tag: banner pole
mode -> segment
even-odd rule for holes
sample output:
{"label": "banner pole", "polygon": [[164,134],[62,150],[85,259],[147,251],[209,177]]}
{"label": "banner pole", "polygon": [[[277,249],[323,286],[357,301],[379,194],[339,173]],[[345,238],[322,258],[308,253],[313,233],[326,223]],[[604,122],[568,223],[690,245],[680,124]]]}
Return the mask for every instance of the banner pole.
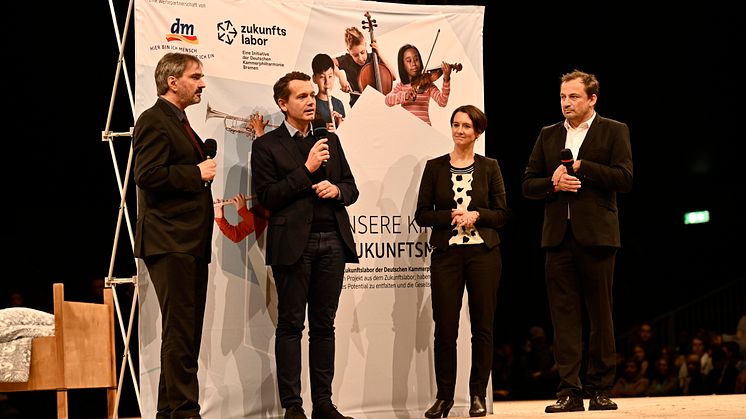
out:
{"label": "banner pole", "polygon": [[[130,374],[138,405],[138,410],[142,413],[142,406],[137,375],[131,358],[129,349],[132,333],[132,328],[139,294],[137,276],[118,279],[113,277],[113,273],[123,217],[126,222],[128,229],[130,245],[134,253],[134,238],[132,226],[127,208],[126,197],[129,183],[133,154],[132,138],[133,128],[123,133],[115,133],[110,130],[116,95],[120,79],[120,74],[123,74],[129,99],[133,120],[135,112],[133,95],[124,58],[124,49],[133,10],[134,0],[129,0],[124,28],[124,35],[120,37],[118,24],[113,0],[108,0],[115,34],[119,51],[119,55],[110,99],[105,128],[102,134],[102,140],[108,142],[118,188],[120,193],[120,202],[108,274],[105,281],[105,286],[112,288],[119,327],[124,344],[123,353],[114,403],[113,415],[115,419],[119,416],[119,404],[121,397],[125,367],[129,367]],[[126,331],[122,315],[122,309],[119,304],[116,289],[117,284],[133,284],[134,289]],[[117,154],[114,148],[113,140],[120,137],[129,137],[129,149],[123,182],[120,176]]]}

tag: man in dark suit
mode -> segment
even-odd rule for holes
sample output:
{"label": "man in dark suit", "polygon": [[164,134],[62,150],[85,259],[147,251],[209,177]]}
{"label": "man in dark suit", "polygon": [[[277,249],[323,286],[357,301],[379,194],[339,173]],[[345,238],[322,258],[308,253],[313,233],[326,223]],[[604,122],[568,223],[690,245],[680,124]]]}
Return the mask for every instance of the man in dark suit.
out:
{"label": "man in dark suit", "polygon": [[[584,410],[583,392],[590,396],[589,410],[615,410],[618,406],[607,397],[615,375],[615,344],[612,314],[612,288],[616,252],[620,245],[620,237],[616,193],[629,191],[632,186],[632,161],[629,130],[626,124],[599,116],[595,111],[599,85],[595,76],[577,70],[562,76],[560,93],[561,105],[565,121],[546,127],[541,130],[530,157],[522,181],[523,195],[529,199],[545,199],[545,211],[541,245],[546,251],[545,275],[551,316],[554,327],[554,353],[560,376],[556,403],[545,408],[546,413]],[[585,377],[580,377],[583,351],[582,310],[585,303],[590,327]],[[561,150],[569,148],[577,159],[561,165]]]}
{"label": "man in dark suit", "polygon": [[157,419],[200,418],[199,389],[197,373],[208,280],[208,267],[211,257],[211,241],[214,216],[210,183],[216,173],[216,162],[206,159],[202,140],[190,128],[184,110],[187,106],[200,102],[202,91],[205,87],[201,61],[195,56],[178,53],[168,53],[163,56],[156,66],[155,77],[158,99],[153,106],[142,113],[135,124],[133,137],[134,157],[134,178],[138,188],[138,208],[134,255],[143,259],[159,301],[162,319],[161,367],[157,403]]}
{"label": "man in dark suit", "polygon": [[270,211],[266,245],[266,263],[271,266],[278,294],[278,321],[275,340],[276,362],[280,400],[287,419],[306,419],[301,396],[301,343],[307,305],[309,324],[309,361],[313,419],[344,419],[331,402],[335,349],[334,320],[342,287],[345,263],[358,263],[347,208],[357,200],[359,193],[338,137],[333,133],[314,137],[311,123],[316,112],[315,90],[307,74],[293,71],[280,78],[274,85],[274,99],[286,117],[283,124],[254,141],[252,146],[251,165],[252,184],[260,203]]}

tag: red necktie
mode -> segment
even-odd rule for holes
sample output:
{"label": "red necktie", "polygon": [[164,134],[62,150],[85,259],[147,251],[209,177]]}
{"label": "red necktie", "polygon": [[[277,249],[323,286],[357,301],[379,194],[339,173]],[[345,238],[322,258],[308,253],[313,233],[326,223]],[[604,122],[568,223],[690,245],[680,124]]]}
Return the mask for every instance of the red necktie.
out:
{"label": "red necktie", "polygon": [[186,115],[184,117],[184,122],[185,128],[190,137],[191,138],[194,145],[199,152],[201,157],[204,159],[205,157],[204,152],[191,127]]}

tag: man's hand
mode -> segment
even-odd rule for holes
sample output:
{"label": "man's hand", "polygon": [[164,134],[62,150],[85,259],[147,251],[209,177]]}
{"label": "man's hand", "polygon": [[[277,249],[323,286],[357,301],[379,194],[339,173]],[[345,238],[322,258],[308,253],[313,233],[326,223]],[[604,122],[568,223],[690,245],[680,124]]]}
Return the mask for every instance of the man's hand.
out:
{"label": "man's hand", "polygon": [[339,197],[340,192],[338,187],[327,180],[325,180],[313,185],[312,186],[313,190],[315,191],[318,197],[324,199],[328,198],[335,199]]}
{"label": "man's hand", "polygon": [[572,192],[576,193],[580,188],[581,184],[580,180],[577,177],[567,174],[567,170],[564,165],[559,165],[555,170],[552,176],[552,182],[554,186],[554,191],[557,192],[559,191]]}
{"label": "man's hand", "polygon": [[217,164],[216,164],[215,160],[209,158],[196,165],[200,171],[201,179],[204,181],[212,181],[216,175],[216,168]]}
{"label": "man's hand", "polygon": [[328,138],[322,138],[316,142],[309,152],[305,165],[309,172],[313,173],[318,170],[322,163],[329,160],[330,156],[327,141],[328,143]]}

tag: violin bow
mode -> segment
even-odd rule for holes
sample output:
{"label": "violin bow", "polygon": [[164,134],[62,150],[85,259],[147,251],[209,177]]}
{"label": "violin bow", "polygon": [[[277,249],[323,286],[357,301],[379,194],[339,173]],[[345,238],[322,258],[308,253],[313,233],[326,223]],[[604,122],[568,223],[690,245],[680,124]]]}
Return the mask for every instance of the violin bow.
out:
{"label": "violin bow", "polygon": [[436,35],[426,62],[424,66],[423,67],[423,73],[427,70],[429,62],[430,59],[439,35],[440,31],[440,29],[438,29]]}

